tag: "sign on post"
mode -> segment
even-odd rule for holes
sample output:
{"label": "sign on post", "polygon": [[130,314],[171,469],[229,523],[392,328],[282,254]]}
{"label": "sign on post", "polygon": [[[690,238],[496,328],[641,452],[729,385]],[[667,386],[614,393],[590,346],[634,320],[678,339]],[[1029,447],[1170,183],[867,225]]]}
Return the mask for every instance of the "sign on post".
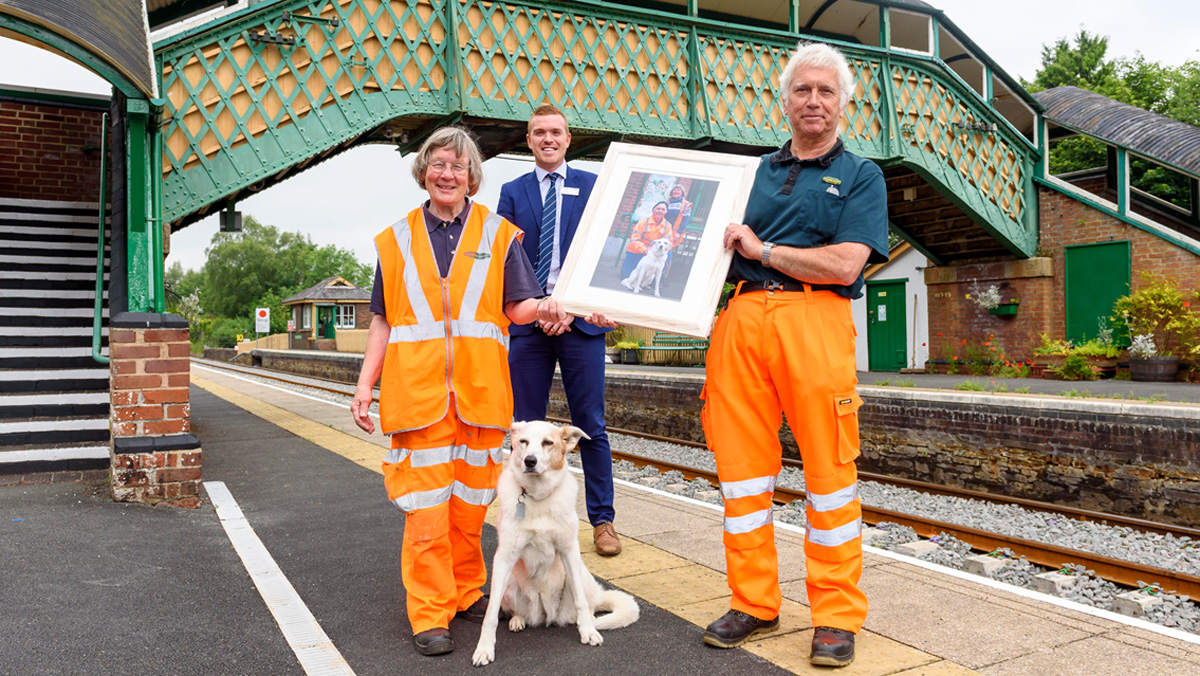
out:
{"label": "sign on post", "polygon": [[255,329],[256,333],[270,333],[269,322],[269,308],[257,308],[255,318]]}

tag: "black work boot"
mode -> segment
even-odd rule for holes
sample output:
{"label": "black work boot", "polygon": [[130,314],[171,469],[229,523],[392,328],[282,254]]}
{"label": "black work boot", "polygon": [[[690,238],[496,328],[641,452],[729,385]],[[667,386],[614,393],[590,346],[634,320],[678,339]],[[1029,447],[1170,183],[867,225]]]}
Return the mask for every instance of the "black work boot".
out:
{"label": "black work boot", "polygon": [[456,616],[473,623],[479,624],[484,621],[489,601],[489,595],[483,595],[470,606],[466,609],[458,611]]}
{"label": "black work boot", "polygon": [[828,627],[817,627],[814,631],[810,661],[814,665],[836,667],[845,667],[853,662],[855,655],[855,634],[849,631]]}
{"label": "black work boot", "polygon": [[779,621],[778,617],[771,620],[762,620],[742,612],[734,610],[730,610],[707,627],[704,633],[703,639],[706,644],[721,648],[733,648],[741,645],[754,636],[773,632],[779,629]]}
{"label": "black work boot", "polygon": [[455,647],[449,629],[439,627],[420,632],[414,636],[414,644],[418,653],[428,656],[438,655],[452,652]]}

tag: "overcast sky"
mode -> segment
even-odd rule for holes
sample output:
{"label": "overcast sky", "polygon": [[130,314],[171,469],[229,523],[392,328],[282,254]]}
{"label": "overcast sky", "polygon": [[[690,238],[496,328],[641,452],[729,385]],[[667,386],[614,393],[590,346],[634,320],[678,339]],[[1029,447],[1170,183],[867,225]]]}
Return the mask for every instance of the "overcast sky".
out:
{"label": "overcast sky", "polygon": [[[944,11],[978,45],[1012,76],[1031,79],[1039,65],[1042,45],[1076,34],[1082,25],[1090,32],[1110,36],[1109,57],[1130,56],[1139,51],[1148,58],[1174,67],[1190,59],[1200,59],[1200,13],[1195,0],[1015,0],[999,3],[971,0],[929,0]],[[389,148],[371,145],[338,156],[238,205],[242,212],[284,230],[305,232],[318,244],[332,244],[351,249],[365,262],[374,262],[373,235],[397,220],[426,196],[411,179],[408,160]],[[48,52],[0,37],[0,84],[108,94],[109,84],[83,68]],[[204,263],[204,251],[217,227],[215,218],[208,218],[173,235],[168,265],[178,261],[186,268],[199,268]],[[485,164],[485,180],[477,199],[488,207],[496,205],[500,184],[532,168],[531,162],[497,159]]]}

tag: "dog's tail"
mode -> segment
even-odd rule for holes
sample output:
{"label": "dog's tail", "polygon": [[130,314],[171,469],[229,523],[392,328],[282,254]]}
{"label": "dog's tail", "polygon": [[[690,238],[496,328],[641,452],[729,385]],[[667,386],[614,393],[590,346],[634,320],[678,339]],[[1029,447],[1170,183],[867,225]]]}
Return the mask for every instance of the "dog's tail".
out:
{"label": "dog's tail", "polygon": [[617,629],[631,625],[639,619],[640,611],[636,601],[630,594],[616,590],[605,590],[593,612],[610,611],[608,614],[595,618],[595,626],[597,630]]}

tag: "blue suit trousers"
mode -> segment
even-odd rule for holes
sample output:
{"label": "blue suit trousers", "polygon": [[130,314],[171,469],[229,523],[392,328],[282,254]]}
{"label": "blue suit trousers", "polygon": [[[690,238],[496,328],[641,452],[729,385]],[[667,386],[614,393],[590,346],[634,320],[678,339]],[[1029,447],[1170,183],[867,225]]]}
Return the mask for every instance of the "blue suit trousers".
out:
{"label": "blue suit trousers", "polygon": [[612,457],[604,422],[605,334],[589,335],[575,329],[551,338],[538,329],[528,335],[512,335],[510,342],[509,359],[514,398],[514,421],[544,420],[546,414],[556,361],[559,366],[573,425],[584,431],[591,439],[582,439],[579,445],[585,482],[585,498],[589,521],[593,526],[614,520],[612,472]]}

